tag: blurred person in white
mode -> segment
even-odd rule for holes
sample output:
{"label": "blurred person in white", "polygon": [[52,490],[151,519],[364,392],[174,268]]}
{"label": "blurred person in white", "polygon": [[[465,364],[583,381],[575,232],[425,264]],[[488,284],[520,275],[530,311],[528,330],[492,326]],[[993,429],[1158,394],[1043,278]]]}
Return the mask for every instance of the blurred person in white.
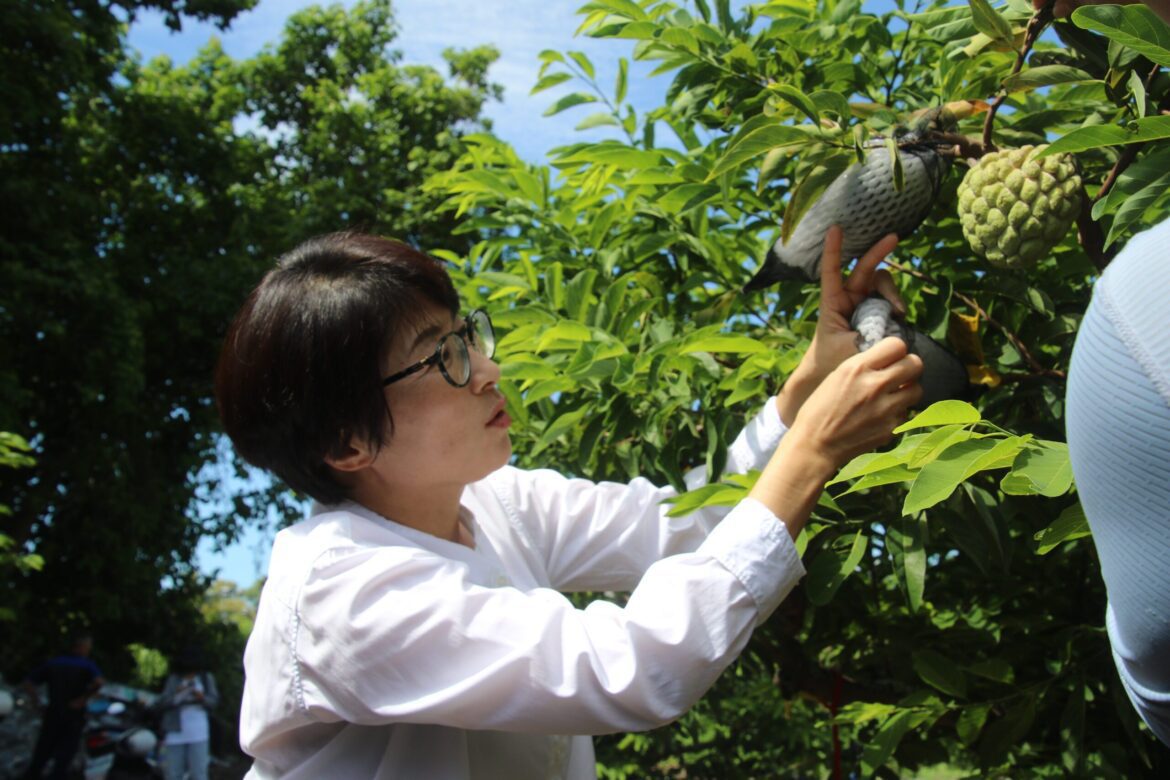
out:
{"label": "blurred person in white", "polygon": [[177,656],[165,681],[162,694],[155,706],[162,710],[162,729],[164,733],[164,769],[166,780],[207,780],[210,757],[211,724],[209,714],[218,704],[219,695],[214,676],[206,670],[201,651],[196,647],[189,647]]}
{"label": "blurred person in white", "polygon": [[[1075,481],[1098,554],[1107,591],[1106,628],[1121,681],[1140,716],[1163,742],[1170,745],[1170,304],[1166,296],[1170,280],[1170,218],[1131,239],[1097,281],[1089,307],[1079,329],[1072,356],[1066,394],[1066,430]],[[1053,11],[1058,18],[1071,14],[1076,7],[1095,3],[1088,0],[1058,0]],[[1149,7],[1170,25],[1170,0],[1144,0]]]}

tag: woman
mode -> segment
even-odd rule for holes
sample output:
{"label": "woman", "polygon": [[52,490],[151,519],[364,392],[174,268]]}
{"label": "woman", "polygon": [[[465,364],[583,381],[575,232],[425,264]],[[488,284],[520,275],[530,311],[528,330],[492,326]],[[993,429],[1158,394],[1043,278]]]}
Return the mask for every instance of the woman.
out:
{"label": "woman", "polygon": [[161,697],[155,706],[162,708],[161,726],[164,733],[165,757],[164,769],[167,780],[182,780],[185,776],[193,780],[206,780],[208,776],[210,735],[209,711],[217,705],[219,696],[214,677],[204,667],[199,652],[187,650],[176,658],[171,672],[166,679]]}
{"label": "woman", "polygon": [[[888,440],[919,396],[920,361],[892,338],[859,355],[847,320],[854,306],[876,288],[902,308],[888,273],[874,270],[897,241],[890,235],[866,255],[845,284],[841,278],[839,229],[826,239],[821,314],[814,343],[795,374],[729,448],[729,471],[763,470],[750,496],[736,507],[668,520],[660,502],[674,493],[639,478],[626,485],[569,479],[552,470],[524,471],[508,466],[511,449],[490,321],[480,312],[461,317],[458,296],[441,264],[403,244],[370,236],[342,233],[310,240],[283,257],[249,297],[228,332],[215,379],[221,418],[240,455],[317,500],[308,519],[278,533],[245,660],[246,680],[241,719],[241,744],[255,759],[249,778],[594,778],[591,734],[652,728],[677,718],[697,701],[804,573],[793,544],[828,479],[849,459]],[[625,608],[601,601],[577,610],[559,591],[633,591]],[[705,475],[692,472],[687,483],[701,485]]]}

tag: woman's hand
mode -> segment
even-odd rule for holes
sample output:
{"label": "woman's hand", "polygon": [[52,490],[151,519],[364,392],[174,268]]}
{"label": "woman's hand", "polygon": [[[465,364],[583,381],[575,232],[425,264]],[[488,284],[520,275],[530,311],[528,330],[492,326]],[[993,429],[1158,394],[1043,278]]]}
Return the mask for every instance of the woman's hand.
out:
{"label": "woman's hand", "polygon": [[800,364],[781,390],[778,401],[781,418],[787,426],[791,426],[804,402],[817,389],[827,376],[846,360],[857,354],[856,334],[849,321],[857,305],[875,291],[891,302],[896,316],[905,316],[906,307],[888,270],[876,268],[896,248],[897,236],[888,234],[866,252],[846,280],[842,279],[841,262],[842,230],[834,224],[826,233],[821,264],[821,299],[816,330],[811,344]]}
{"label": "woman's hand", "polygon": [[807,451],[820,453],[830,464],[834,472],[854,457],[889,442],[895,428],[907,419],[909,409],[922,398],[922,389],[918,382],[924,366],[917,355],[908,353],[906,343],[895,337],[886,337],[865,353],[856,353],[834,370],[807,400],[788,434],[803,442]]}
{"label": "woman's hand", "polygon": [[765,504],[775,515],[783,520],[794,539],[803,527],[825,484],[838,469],[854,457],[889,441],[894,428],[906,419],[909,408],[920,400],[923,391],[918,383],[922,370],[921,358],[908,352],[905,343],[896,337],[881,340],[865,353],[856,353],[831,372],[806,401],[749,495]]}

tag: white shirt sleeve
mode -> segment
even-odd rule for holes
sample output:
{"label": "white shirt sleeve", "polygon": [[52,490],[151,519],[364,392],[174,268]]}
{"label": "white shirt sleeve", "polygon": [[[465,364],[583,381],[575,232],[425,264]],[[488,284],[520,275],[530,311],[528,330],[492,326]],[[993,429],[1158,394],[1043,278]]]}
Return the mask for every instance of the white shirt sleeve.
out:
{"label": "white shirt sleeve", "polygon": [[414,547],[344,547],[326,551],[314,563],[296,601],[292,642],[296,657],[295,686],[299,709],[320,722],[347,722],[362,725],[396,722],[436,724],[460,728],[559,734],[590,734],[651,728],[673,720],[693,705],[744,647],[753,628],[769,615],[804,572],[786,528],[761,504],[750,499],[740,503],[694,552],[667,557],[649,567],[624,608],[599,600],[581,611],[553,589],[487,588],[469,581],[465,565]]}
{"label": "white shirt sleeve", "polygon": [[[516,531],[542,560],[552,588],[563,591],[631,591],[652,564],[664,557],[695,550],[728,513],[731,507],[707,507],[680,517],[666,516],[672,505],[661,502],[678,494],[672,487],[659,487],[640,477],[627,484],[570,479],[552,470],[525,471],[510,468],[500,470],[487,481],[519,527]],[[752,469],[762,469],[787,429],[781,420],[773,398],[728,447],[728,473],[744,473]],[[697,468],[685,475],[688,489],[698,488],[707,482],[706,468]]]}

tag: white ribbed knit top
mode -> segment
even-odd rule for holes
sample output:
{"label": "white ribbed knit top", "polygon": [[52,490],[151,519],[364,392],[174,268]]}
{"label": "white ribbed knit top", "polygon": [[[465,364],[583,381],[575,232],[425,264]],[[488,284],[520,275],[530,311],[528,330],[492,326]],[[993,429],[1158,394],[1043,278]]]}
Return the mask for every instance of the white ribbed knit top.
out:
{"label": "white ribbed knit top", "polygon": [[1170,219],[1133,238],[1100,278],[1074,346],[1067,389],[1066,426],[1074,475],[1099,554],[1109,601],[1105,620],[1120,676],[1138,712],[1162,741],[1170,745],[1170,223]]}

